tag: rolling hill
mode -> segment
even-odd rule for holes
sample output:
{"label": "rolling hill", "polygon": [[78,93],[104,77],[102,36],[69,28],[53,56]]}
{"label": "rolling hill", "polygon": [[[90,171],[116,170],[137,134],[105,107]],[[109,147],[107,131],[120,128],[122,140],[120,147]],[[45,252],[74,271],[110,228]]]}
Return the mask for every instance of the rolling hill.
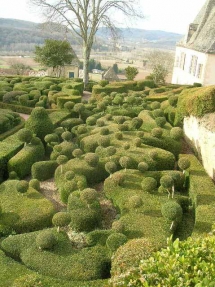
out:
{"label": "rolling hill", "polygon": [[[34,50],[35,45],[43,44],[45,39],[50,38],[64,40],[66,37],[73,46],[78,46],[78,41],[66,27],[53,23],[48,25],[40,24],[32,22],[14,19],[0,18],[0,53],[3,54],[6,52],[9,54],[12,53],[28,53]],[[174,33],[162,31],[152,30],[148,30],[129,28],[120,28],[119,33],[121,37],[121,41],[125,45],[137,42],[149,47],[156,47],[161,48],[164,46],[174,49],[176,42],[179,41],[182,35]],[[100,28],[97,33],[97,41],[96,48],[102,50],[104,45],[108,43],[108,32],[107,28]]]}

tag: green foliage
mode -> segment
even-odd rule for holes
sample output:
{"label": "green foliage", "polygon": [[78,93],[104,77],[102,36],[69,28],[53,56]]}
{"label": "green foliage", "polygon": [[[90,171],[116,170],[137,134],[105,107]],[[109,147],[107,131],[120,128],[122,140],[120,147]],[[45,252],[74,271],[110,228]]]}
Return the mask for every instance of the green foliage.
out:
{"label": "green foliage", "polygon": [[39,191],[40,191],[40,181],[36,179],[31,179],[29,182],[29,187],[31,187],[36,190]]}
{"label": "green foliage", "polygon": [[142,206],[143,202],[141,197],[137,195],[133,195],[135,196],[131,196],[129,200],[129,207],[132,209],[138,208],[138,207]]}
{"label": "green foliage", "polygon": [[115,283],[115,280],[119,280],[118,276],[119,277],[122,277],[128,272],[133,269],[138,267],[140,261],[143,260],[148,259],[152,254],[154,252],[158,249],[156,245],[152,242],[145,238],[141,238],[139,239],[134,239],[130,240],[126,243],[118,248],[116,252],[113,256],[111,270],[111,283]]}
{"label": "green foliage", "polygon": [[157,138],[161,138],[163,134],[163,132],[161,128],[154,128],[153,130],[152,128],[151,134],[152,136]]}
{"label": "green foliage", "polygon": [[98,213],[94,210],[90,208],[81,208],[83,209],[78,209],[70,211],[71,219],[70,225],[72,229],[76,230],[76,231],[80,232],[84,231],[87,232],[91,231],[95,229],[100,226],[100,221]]}
{"label": "green foliage", "polygon": [[[90,282],[90,280],[95,280],[105,278],[107,278],[110,270],[110,259],[107,253],[107,249],[102,246],[93,246],[95,247],[77,249],[73,245],[66,234],[62,232],[58,233],[54,229],[46,231],[52,232],[57,239],[57,243],[54,247],[54,250],[39,250],[36,244],[36,238],[45,231],[36,232],[29,234],[17,235],[6,239],[3,245],[5,250],[11,254],[15,252],[17,256],[22,258],[22,263],[30,269],[35,270],[40,274],[42,274],[42,281],[46,287],[52,287],[59,286],[66,287],[72,286],[77,287],[85,286],[89,287],[96,286],[104,286],[100,280],[98,280],[98,284],[94,281]],[[57,279],[55,278],[57,273]],[[93,258],[93,260],[89,259]]]}
{"label": "green foliage", "polygon": [[54,129],[54,127],[45,109],[41,107],[36,107],[32,112],[30,116],[26,122],[25,127],[33,132],[38,137],[43,140],[46,135],[52,133]]}
{"label": "green foliage", "polygon": [[33,134],[31,130],[25,128],[20,130],[19,130],[17,134],[19,140],[26,143],[30,143],[33,137]]}
{"label": "green foliage", "polygon": [[104,87],[109,84],[109,81],[107,80],[101,80],[99,83],[100,86]]}
{"label": "green foliage", "polygon": [[44,284],[42,283],[41,276],[35,274],[31,274],[29,275],[25,275],[20,277],[15,280],[12,286],[13,287],[44,287]]}
{"label": "green foliage", "polygon": [[117,168],[117,164],[116,166],[115,162],[111,161],[109,163],[108,161],[105,165],[105,169],[111,176],[115,171],[116,173]]}
{"label": "green foliage", "polygon": [[185,170],[189,168],[190,166],[190,161],[186,158],[180,158],[178,161],[178,165],[180,169]]}
{"label": "green foliage", "polygon": [[39,138],[33,138],[31,142],[31,144],[28,144],[14,156],[8,161],[8,172],[15,171],[20,178],[22,178],[31,173],[31,166],[36,162],[42,160],[44,157],[45,152],[44,147],[42,143]]}
{"label": "green foliage", "polygon": [[9,131],[10,130],[21,123],[21,119],[19,115],[11,111],[7,110],[0,109],[0,134],[2,134]]}
{"label": "green foliage", "polygon": [[127,242],[127,238],[124,234],[120,233],[114,233],[110,235],[107,239],[106,244],[108,248],[111,252],[115,252],[119,247]]}
{"label": "green foliage", "polygon": [[66,212],[59,212],[57,213],[53,216],[52,221],[53,225],[59,227],[63,227],[69,225],[70,221],[71,221],[70,214]]}
{"label": "green foliage", "polygon": [[160,183],[163,187],[168,189],[172,187],[174,183],[174,181],[172,177],[168,175],[165,175],[161,177],[160,182]]}
{"label": "green foliage", "polygon": [[119,72],[119,69],[117,63],[113,64],[113,69],[116,74],[120,73]]}
{"label": "green foliage", "polygon": [[134,80],[135,77],[138,73],[138,69],[134,67],[128,66],[125,70],[125,74],[127,79],[130,80]]}
{"label": "green foliage", "polygon": [[126,169],[131,167],[132,163],[132,159],[131,158],[127,156],[124,156],[119,159],[119,164],[120,162],[121,167]]}
{"label": "green foliage", "polygon": [[98,155],[94,153],[87,153],[84,158],[85,161],[92,167],[96,167],[98,165],[99,159]]}
{"label": "green foliage", "polygon": [[167,76],[169,73],[168,69],[164,66],[160,64],[156,64],[158,65],[154,66],[153,70],[151,74],[151,75],[153,79],[156,84],[165,84],[165,80]]}
{"label": "green foliage", "polygon": [[19,233],[24,232],[29,232],[50,226],[51,224],[51,219],[54,213],[54,208],[51,202],[50,202],[34,189],[29,186],[27,194],[22,196],[18,193],[16,188],[19,181],[15,180],[9,180],[0,185],[0,205],[2,206],[3,212],[0,218],[0,225],[3,225]]}
{"label": "green foliage", "polygon": [[39,249],[44,250],[52,250],[56,244],[57,242],[55,237],[52,231],[48,230],[45,230],[43,231],[37,235],[36,240],[36,244]]}
{"label": "green foliage", "polygon": [[138,170],[143,173],[143,172],[147,171],[149,167],[147,163],[145,162],[140,162],[138,165]]}
{"label": "green foliage", "polygon": [[26,193],[29,187],[29,183],[26,181],[22,180],[18,182],[16,186],[18,192],[21,193]]}
{"label": "green foliage", "polygon": [[163,216],[167,219],[173,221],[179,222],[181,221],[183,212],[181,207],[177,202],[170,200],[163,204],[161,210]]}
{"label": "green foliage", "polygon": [[87,189],[82,190],[80,195],[80,199],[84,202],[86,202],[88,204],[92,204],[97,198],[97,193],[95,189],[89,188],[85,188]]}
{"label": "green foliage", "polygon": [[[184,286],[194,286],[198,287],[209,286],[213,286],[215,281],[214,272],[214,257],[212,256],[214,249],[214,235],[209,237],[199,238],[189,238],[184,241],[180,241],[177,239],[173,242],[169,238],[167,248],[153,254],[151,258],[141,261],[138,268],[135,269],[123,278],[118,277],[113,286],[127,286],[128,282],[132,287],[141,286],[149,287],[156,286],[177,286],[175,287]],[[141,278],[145,278],[145,282],[142,282]]]}
{"label": "green foliage", "polygon": [[183,130],[179,127],[175,127],[170,130],[170,135],[173,139],[178,140],[182,139],[183,137]]}
{"label": "green foliage", "polygon": [[[214,204],[214,199],[215,189],[214,184],[211,179],[205,171],[203,167],[195,156],[190,154],[187,154],[179,157],[188,159],[190,163],[189,174],[189,184],[188,188],[189,194],[192,200],[192,202],[195,208],[195,223],[193,231],[192,236],[195,237],[203,233],[207,233],[211,231],[212,226],[215,221]],[[185,176],[187,172],[186,170]]]}
{"label": "green foliage", "polygon": [[70,44],[66,41],[56,40],[50,39],[46,39],[45,42],[44,46],[40,47],[41,46],[36,46],[35,49],[35,61],[38,62],[43,65],[48,67],[57,68],[65,65],[66,64],[71,64],[72,61],[74,57],[74,54]]}
{"label": "green foliage", "polygon": [[113,173],[112,180],[113,184],[118,186],[122,186],[125,180],[125,176],[121,173],[115,173],[114,175]]}
{"label": "green foliage", "polygon": [[177,105],[178,100],[178,96],[176,95],[171,95],[168,100],[169,103],[172,107],[176,107]]}
{"label": "green foliage", "polygon": [[98,244],[104,246],[106,245],[106,241],[108,237],[113,231],[111,230],[104,230],[96,229],[98,230],[94,230],[88,233],[86,237],[86,241],[89,246],[94,246]]}
{"label": "green foliage", "polygon": [[32,177],[40,181],[44,181],[53,177],[55,171],[58,166],[57,162],[55,160],[52,160],[48,161],[39,161],[33,164],[31,168]]}
{"label": "green foliage", "polygon": [[8,172],[7,167],[7,163],[16,153],[22,149],[23,143],[19,141],[16,134],[10,136],[1,142],[0,143],[0,182],[7,178]]}
{"label": "green foliage", "polygon": [[154,191],[157,187],[157,182],[155,178],[151,177],[147,177],[143,179],[141,183],[142,188],[145,192],[149,192],[149,193]]}
{"label": "green foliage", "polygon": [[202,117],[206,114],[209,113],[213,113],[215,110],[215,100],[214,93],[215,95],[215,90],[214,86],[210,86],[208,87],[198,88],[188,89],[184,89],[180,95],[178,100],[176,117],[175,121],[175,125],[180,124],[182,124],[183,119],[185,116],[192,115],[196,117]]}
{"label": "green foliage", "polygon": [[167,122],[165,117],[157,117],[155,120],[156,124],[160,127],[164,127],[164,126],[166,123]]}

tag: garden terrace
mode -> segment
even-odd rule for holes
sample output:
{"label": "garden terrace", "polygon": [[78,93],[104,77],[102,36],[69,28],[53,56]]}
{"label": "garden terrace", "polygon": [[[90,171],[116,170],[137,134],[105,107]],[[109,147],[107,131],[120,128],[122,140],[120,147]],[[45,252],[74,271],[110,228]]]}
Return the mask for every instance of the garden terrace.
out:
{"label": "garden terrace", "polygon": [[[0,77],[0,107],[7,107],[31,114],[24,126],[18,115],[7,110],[2,111],[2,140],[0,144],[0,165],[1,169],[0,202],[0,235],[1,239],[0,268],[5,271],[0,273],[0,279],[4,286],[25,286],[29,284],[44,286],[82,287],[111,286],[110,276],[119,278],[133,267],[140,265],[134,258],[147,259],[166,246],[167,237],[179,238],[185,242],[189,236],[195,237],[210,232],[214,223],[214,185],[194,155],[181,154],[184,149],[182,122],[184,116],[192,114],[197,115],[213,111],[214,88],[196,88],[192,86],[169,85],[158,87],[151,81],[134,81],[114,83],[102,81],[93,85],[93,93],[88,101],[82,101],[83,83],[79,81],[46,77],[38,79],[34,77]],[[56,191],[55,198],[50,198],[49,186]],[[190,110],[190,96],[195,104]],[[53,204],[54,200],[58,203],[58,208]]]}

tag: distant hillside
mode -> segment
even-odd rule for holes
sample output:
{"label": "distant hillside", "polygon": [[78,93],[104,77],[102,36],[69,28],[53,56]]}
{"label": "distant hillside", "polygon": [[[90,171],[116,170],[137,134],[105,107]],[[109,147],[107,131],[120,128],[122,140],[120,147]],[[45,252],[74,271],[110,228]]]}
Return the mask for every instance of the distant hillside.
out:
{"label": "distant hillside", "polygon": [[[54,29],[49,28],[44,29],[43,24],[20,20],[12,19],[0,18],[0,53],[28,53],[34,50],[35,45],[43,44],[45,39],[49,38],[62,40],[67,38],[73,46],[78,44],[78,42],[65,27],[54,24]],[[148,30],[123,28],[118,30],[122,38],[122,42],[126,44],[132,43],[139,42],[144,46],[154,47],[161,48],[164,46],[174,49],[176,42],[179,41],[182,35],[169,32]],[[98,40],[96,44],[96,49],[103,49],[104,44],[108,44],[108,32],[107,28],[100,28],[97,33]]]}
{"label": "distant hillside", "polygon": [[[144,39],[150,41],[173,41],[177,42],[181,39],[183,35],[171,32],[169,32],[158,30],[148,30],[133,28],[119,28],[118,30],[119,34],[124,40],[128,40],[130,39],[131,41],[144,40]],[[100,38],[101,37],[107,36],[109,33],[107,28],[100,28],[97,34]]]}
{"label": "distant hillside", "polygon": [[66,36],[73,45],[76,44],[76,40],[73,39],[71,35],[67,35],[65,29],[62,27],[58,29],[45,29],[42,24],[34,23],[32,22],[13,19],[8,19],[0,18],[0,54],[4,51],[11,52],[24,52],[22,53],[31,52],[34,50],[35,45],[43,44],[45,39],[49,38],[61,40],[65,39]]}

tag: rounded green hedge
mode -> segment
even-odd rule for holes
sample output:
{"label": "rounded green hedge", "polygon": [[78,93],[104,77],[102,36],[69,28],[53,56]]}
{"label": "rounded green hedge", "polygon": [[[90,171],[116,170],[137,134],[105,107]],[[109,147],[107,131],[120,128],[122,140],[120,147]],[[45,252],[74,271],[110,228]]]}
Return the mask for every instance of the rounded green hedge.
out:
{"label": "rounded green hedge", "polygon": [[107,237],[106,244],[108,248],[111,252],[115,252],[118,248],[127,242],[127,238],[124,234],[120,233],[115,233],[111,234],[108,238]]}
{"label": "rounded green hedge", "polygon": [[157,187],[157,182],[155,178],[151,177],[147,177],[143,179],[141,183],[142,189],[146,192],[153,192]]}
{"label": "rounded green hedge", "polygon": [[56,244],[57,242],[56,238],[52,231],[48,230],[44,230],[37,235],[36,240],[36,244],[39,249],[44,250],[52,250]]}
{"label": "rounded green hedge", "polygon": [[54,160],[51,160],[47,161],[39,161],[33,164],[31,168],[32,177],[40,181],[44,181],[53,177],[56,169],[58,166],[57,162]]}

